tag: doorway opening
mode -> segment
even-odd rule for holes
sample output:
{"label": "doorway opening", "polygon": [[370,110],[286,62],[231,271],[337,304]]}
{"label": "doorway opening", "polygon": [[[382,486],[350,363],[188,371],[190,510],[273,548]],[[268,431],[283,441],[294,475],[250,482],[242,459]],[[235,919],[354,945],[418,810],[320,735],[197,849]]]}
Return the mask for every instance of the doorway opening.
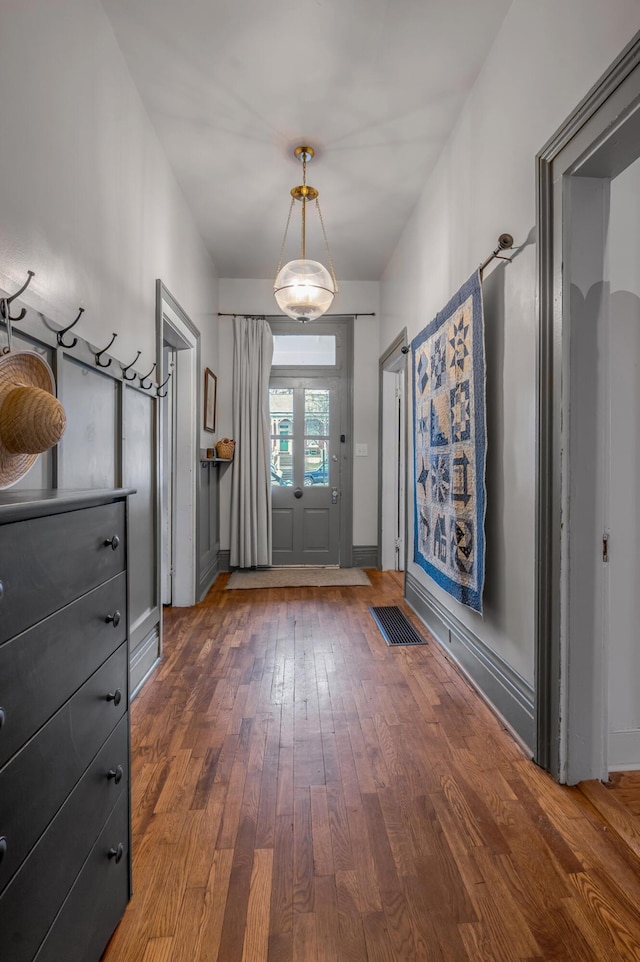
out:
{"label": "doorway opening", "polygon": [[640,557],[636,494],[640,478],[640,448],[636,443],[640,413],[640,232],[637,227],[640,214],[640,39],[635,40],[539,156],[539,234],[541,326],[539,348],[539,413],[537,675],[537,761],[561,781],[571,784],[586,779],[607,779],[610,769],[640,768],[640,700],[633,682],[640,671],[636,601]]}
{"label": "doorway opening", "polygon": [[406,388],[407,333],[405,328],[379,359],[379,450],[385,454],[380,458],[379,477],[378,531],[379,563],[382,570],[406,571],[406,479],[407,409]]}
{"label": "doorway opening", "polygon": [[156,293],[158,356],[163,372],[162,381],[171,373],[167,386],[168,394],[160,404],[160,469],[161,517],[159,537],[161,545],[160,587],[163,604],[190,606],[196,602],[197,516],[197,495],[196,490],[198,459],[197,434],[199,404],[199,333],[186,314],[161,282],[157,281]]}

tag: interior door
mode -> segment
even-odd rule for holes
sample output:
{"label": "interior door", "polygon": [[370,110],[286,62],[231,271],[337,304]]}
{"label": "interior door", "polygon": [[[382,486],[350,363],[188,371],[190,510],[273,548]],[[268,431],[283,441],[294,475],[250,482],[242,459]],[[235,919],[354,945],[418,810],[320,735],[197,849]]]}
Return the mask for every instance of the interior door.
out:
{"label": "interior door", "polygon": [[[176,404],[175,380],[172,375],[166,386],[167,395],[162,410],[162,450],[163,454],[161,488],[162,546],[161,587],[162,605],[172,605],[173,557],[173,501],[174,495],[173,486],[175,470],[175,438]],[[175,369],[175,348],[165,342],[163,346],[163,360],[162,381]]]}
{"label": "interior door", "polygon": [[273,526],[273,564],[328,566],[340,564],[340,396],[340,378],[273,377],[270,387],[271,455],[271,479]]}

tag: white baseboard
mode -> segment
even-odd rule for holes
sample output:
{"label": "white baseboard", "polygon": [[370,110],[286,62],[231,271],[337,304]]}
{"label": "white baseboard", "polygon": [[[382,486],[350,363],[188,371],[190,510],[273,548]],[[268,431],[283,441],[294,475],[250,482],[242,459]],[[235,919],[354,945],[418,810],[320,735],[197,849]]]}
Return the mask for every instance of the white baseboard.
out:
{"label": "white baseboard", "polygon": [[640,730],[610,731],[608,741],[608,768],[609,772],[640,770]]}

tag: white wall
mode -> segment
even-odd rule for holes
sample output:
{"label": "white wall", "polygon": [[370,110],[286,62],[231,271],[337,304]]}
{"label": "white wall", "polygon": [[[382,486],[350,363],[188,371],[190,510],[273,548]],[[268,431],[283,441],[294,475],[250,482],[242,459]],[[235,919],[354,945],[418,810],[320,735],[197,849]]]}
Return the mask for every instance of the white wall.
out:
{"label": "white wall", "polygon": [[640,440],[638,430],[640,419],[640,159],[611,182],[607,248],[610,283],[609,316],[609,381],[611,394],[609,419],[610,451],[610,476],[608,529],[610,536],[610,562],[607,567],[609,615],[608,626],[608,685],[609,771],[640,766],[640,694],[637,681],[640,676],[640,646],[637,641],[640,614],[640,508],[638,501],[640,474]]}
{"label": "white wall", "polygon": [[[331,308],[331,313],[353,314],[374,312],[376,317],[357,317],[354,326],[354,443],[367,443],[369,456],[354,458],[353,545],[369,546],[377,544],[378,404],[377,400],[379,343],[379,286],[377,282],[354,282],[338,280],[340,289]],[[221,279],[219,283],[219,310],[224,313],[272,315],[278,313],[273,296],[273,280]],[[231,318],[221,318],[219,333],[220,362],[218,372],[218,437],[231,436],[232,428],[231,398],[232,394],[233,336]],[[230,471],[222,469],[220,494],[221,548],[228,548],[230,543],[229,515],[230,511]]]}
{"label": "white wall", "polygon": [[640,28],[640,6],[636,0],[553,0],[514,0],[454,131],[383,276],[381,286],[381,344],[388,344],[406,324],[410,339],[423,328],[495,246],[499,234],[507,230],[523,248],[507,268],[490,268],[485,283],[488,371],[487,544],[485,606],[483,619],[455,602],[410,561],[409,570],[444,605],[531,684],[534,677],[535,494],[536,464],[536,352],[535,155]]}
{"label": "white wall", "polygon": [[145,374],[155,358],[155,280],[159,276],[202,332],[202,364],[214,364],[217,351],[217,281],[214,267],[149,122],[99,0],[30,0],[3,4],[0,37],[0,131],[1,170],[0,191],[0,287],[14,291],[30,268],[37,273],[24,300],[62,325],[73,321],[80,305],[86,309],[77,330],[99,349],[117,332],[112,354],[126,364],[142,350],[136,369]]}

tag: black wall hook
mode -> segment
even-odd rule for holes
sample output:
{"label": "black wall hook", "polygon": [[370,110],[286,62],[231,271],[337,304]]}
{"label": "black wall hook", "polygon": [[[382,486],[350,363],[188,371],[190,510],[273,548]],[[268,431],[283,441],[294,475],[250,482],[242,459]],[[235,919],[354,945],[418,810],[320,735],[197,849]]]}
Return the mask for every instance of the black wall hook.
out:
{"label": "black wall hook", "polygon": [[140,377],[140,387],[144,390],[148,390],[153,386],[151,381],[147,384],[143,383],[152,374],[156,367],[156,362],[154,362],[152,367],[150,371],[145,375]]}
{"label": "black wall hook", "polygon": [[114,332],[110,341],[103,349],[95,353],[95,362],[97,367],[106,368],[110,366],[113,360],[110,357],[106,363],[102,363],[101,357],[112,345],[118,335]]}
{"label": "black wall hook", "polygon": [[12,332],[11,321],[8,316],[10,311],[10,308],[6,301],[5,297],[0,300],[0,312],[2,315],[7,317],[6,323],[7,335],[7,344],[2,349],[1,354],[4,355],[11,353],[12,347]]}
{"label": "black wall hook", "polygon": [[0,302],[0,312],[4,320],[13,322],[21,320],[26,316],[26,310],[24,307],[21,311],[20,314],[14,317],[11,316],[10,307],[11,303],[23,293],[29,285],[33,276],[35,276],[35,272],[28,270],[27,280],[19,290],[12,295],[1,299]]}
{"label": "black wall hook", "polygon": [[168,384],[169,380],[171,377],[173,372],[170,372],[165,380],[157,387],[156,392],[156,397],[163,398],[167,396],[168,391],[161,392],[161,388]]}
{"label": "black wall hook", "polygon": [[130,364],[125,367],[121,366],[122,373],[123,375],[123,379],[127,381],[131,381],[135,380],[136,376],[135,372],[128,374],[128,372],[136,362],[142,353],[139,349],[135,358]]}
{"label": "black wall hook", "polygon": [[78,339],[74,336],[70,343],[65,343],[64,339],[64,335],[76,325],[84,312],[84,308],[81,307],[75,320],[69,325],[63,329],[57,332],[56,337],[58,345],[65,348],[70,349],[76,345]]}

